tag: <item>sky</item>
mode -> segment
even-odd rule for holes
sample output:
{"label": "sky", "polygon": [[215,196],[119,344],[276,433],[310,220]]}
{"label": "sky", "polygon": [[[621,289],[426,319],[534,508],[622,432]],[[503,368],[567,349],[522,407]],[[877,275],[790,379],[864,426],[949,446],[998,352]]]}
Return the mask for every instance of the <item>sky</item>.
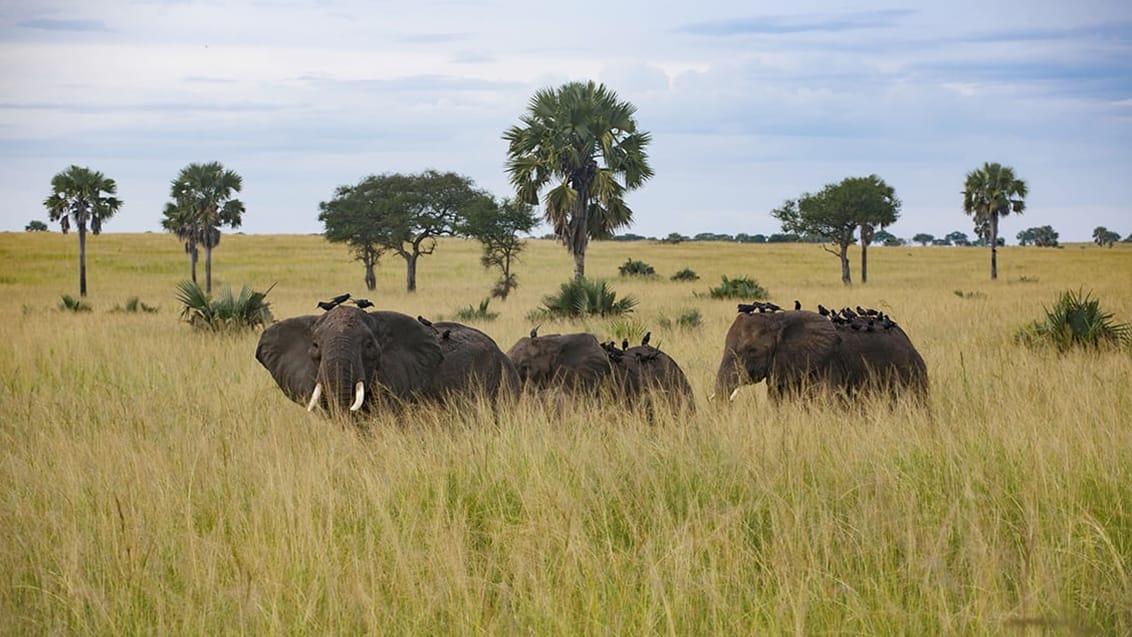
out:
{"label": "sky", "polygon": [[172,180],[187,163],[218,161],[243,176],[244,233],[319,233],[318,203],[332,198],[336,188],[374,174],[432,169],[462,173],[499,198],[511,195],[502,132],[519,122],[535,90],[594,79],[637,107],[637,126],[653,135],[647,151],[656,176],[627,197],[635,222],[624,231],[647,235],[780,232],[770,209],[849,176],[880,175],[903,201],[900,219],[888,229],[898,236],[974,231],[960,196],[966,173],[989,161],[1009,165],[1030,186],[1025,213],[1003,221],[1000,231],[1011,244],[1024,228],[1052,224],[1063,241],[1089,241],[1095,226],[1132,234],[1132,3],[1127,0],[959,0],[923,3],[796,1],[594,2],[287,0],[0,1],[0,230],[21,231],[30,220],[48,221],[43,205],[53,175],[76,163],[115,178],[123,208],[103,226],[106,232],[157,232]]}

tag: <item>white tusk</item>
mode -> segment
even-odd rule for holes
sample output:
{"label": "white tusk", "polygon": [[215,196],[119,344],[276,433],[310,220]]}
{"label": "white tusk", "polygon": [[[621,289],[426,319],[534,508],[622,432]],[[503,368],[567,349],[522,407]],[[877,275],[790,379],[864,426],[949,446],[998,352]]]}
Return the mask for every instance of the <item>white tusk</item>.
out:
{"label": "white tusk", "polygon": [[736,388],[730,395],[729,397],[729,401],[733,402],[735,399],[740,390],[740,388]]}
{"label": "white tusk", "polygon": [[355,399],[349,410],[352,412],[359,410],[365,398],[365,386],[364,381],[358,381],[355,387]]}
{"label": "white tusk", "polygon": [[308,412],[313,411],[317,405],[322,392],[322,388],[321,383],[316,383],[313,393],[307,408]]}

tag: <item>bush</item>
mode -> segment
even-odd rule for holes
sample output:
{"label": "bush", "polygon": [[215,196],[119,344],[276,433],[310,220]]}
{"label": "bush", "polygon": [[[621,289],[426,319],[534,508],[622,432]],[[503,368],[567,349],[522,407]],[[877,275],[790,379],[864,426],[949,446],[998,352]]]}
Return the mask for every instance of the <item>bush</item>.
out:
{"label": "bush", "polygon": [[674,320],[662,316],[659,320],[659,325],[663,328],[671,330],[674,326],[681,329],[692,329],[700,327],[703,323],[702,316],[699,310],[693,308],[682,311],[680,315]]}
{"label": "bush", "polygon": [[1132,325],[1113,322],[1113,314],[1102,312],[1098,299],[1092,299],[1089,293],[1067,291],[1060,294],[1052,308],[1044,308],[1045,316],[1026,325],[1016,335],[1015,340],[1029,346],[1052,345],[1062,352],[1074,347],[1097,348],[1104,346],[1127,346],[1132,344]]}
{"label": "bush", "polygon": [[699,275],[689,268],[683,268],[670,277],[672,281],[695,281],[699,279]]}
{"label": "bush", "polygon": [[623,340],[628,340],[632,346],[639,343],[646,331],[645,325],[629,318],[619,318],[612,321],[608,324],[608,331],[619,344]]}
{"label": "bush", "polygon": [[537,309],[530,314],[531,319],[576,318],[596,315],[600,316],[629,314],[637,304],[636,299],[628,295],[618,300],[613,290],[609,289],[605,281],[593,281],[586,279],[574,279],[561,285],[559,293],[543,297],[543,307]]}
{"label": "bush", "polygon": [[203,292],[197,284],[191,281],[182,281],[178,286],[177,297],[184,307],[181,316],[196,328],[218,331],[254,328],[267,325],[273,321],[270,305],[265,298],[275,284],[265,292],[254,292],[245,285],[236,297],[230,288],[226,288],[213,298]]}
{"label": "bush", "polygon": [[980,299],[985,298],[986,295],[984,293],[976,291],[970,291],[954,290],[953,293],[958,297],[964,299]]}
{"label": "bush", "polygon": [[86,302],[80,299],[76,299],[68,294],[62,295],[59,307],[60,310],[75,312],[89,312],[92,310],[92,306]]}
{"label": "bush", "polygon": [[625,263],[619,267],[619,274],[624,277],[630,276],[652,277],[657,275],[654,267],[645,262],[640,260],[627,259]]}
{"label": "bush", "polygon": [[156,313],[159,309],[154,306],[150,306],[140,301],[138,297],[130,297],[124,306],[115,305],[111,312],[137,313],[139,311],[147,313]]}
{"label": "bush", "polygon": [[488,321],[496,319],[499,313],[489,311],[488,308],[490,302],[490,298],[484,298],[480,303],[478,308],[470,305],[465,308],[462,308],[456,311],[456,318],[463,321],[475,321],[479,320]]}
{"label": "bush", "polygon": [[720,286],[709,290],[710,298],[723,299],[765,300],[769,296],[767,290],[752,279],[747,277],[741,277],[730,279],[724,275]]}

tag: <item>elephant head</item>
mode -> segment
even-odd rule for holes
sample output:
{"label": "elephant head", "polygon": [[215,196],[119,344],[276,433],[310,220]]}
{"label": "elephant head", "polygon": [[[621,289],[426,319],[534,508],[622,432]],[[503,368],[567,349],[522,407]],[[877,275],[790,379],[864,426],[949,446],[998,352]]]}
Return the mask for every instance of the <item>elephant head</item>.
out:
{"label": "elephant head", "polygon": [[281,389],[293,400],[313,410],[323,400],[332,410],[341,408],[355,411],[384,397],[407,401],[428,393],[443,356],[436,334],[411,317],[393,312],[365,312],[357,308],[339,305],[320,316],[303,316],[287,319],[271,325],[262,335],[255,356],[271,374]]}
{"label": "elephant head", "polygon": [[597,389],[611,373],[609,358],[594,335],[585,333],[533,336],[521,338],[507,353],[517,370],[521,381],[527,386],[539,389],[562,387],[567,389],[588,391]]}
{"label": "elephant head", "polygon": [[817,314],[805,311],[788,311],[763,313],[739,313],[726,335],[723,357],[717,375],[716,396],[732,396],[742,384],[757,383],[767,378],[771,392],[802,384],[806,378],[814,377],[830,367],[837,352],[841,339],[831,322]]}

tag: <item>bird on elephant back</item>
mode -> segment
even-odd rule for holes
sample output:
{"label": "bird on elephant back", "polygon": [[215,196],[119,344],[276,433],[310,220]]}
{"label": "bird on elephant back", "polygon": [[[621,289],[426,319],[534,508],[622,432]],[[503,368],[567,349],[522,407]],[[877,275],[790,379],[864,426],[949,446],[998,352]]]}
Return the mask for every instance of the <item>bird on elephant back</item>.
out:
{"label": "bird on elephant back", "polygon": [[274,323],[263,332],[255,355],[286,395],[312,411],[321,405],[333,413],[355,412],[416,402],[440,402],[453,398],[485,395],[492,399],[518,395],[519,379],[513,364],[487,334],[459,323],[433,322],[390,311],[371,311],[332,302],[324,314],[293,317]]}
{"label": "bird on elephant back", "polygon": [[579,399],[595,399],[605,392],[629,408],[641,407],[653,412],[661,400],[681,409],[695,409],[691,387],[679,365],[666,353],[648,344],[646,337],[640,346],[629,347],[627,340],[620,348],[611,343],[603,344],[591,333],[537,335],[537,328],[514,345],[507,354],[515,365],[522,383],[529,394],[543,396],[558,404]]}
{"label": "bird on elephant back", "polygon": [[715,395],[733,398],[742,385],[767,381],[768,396],[774,401],[800,396],[835,395],[851,398],[864,394],[887,396],[894,401],[905,393],[921,403],[926,401],[928,382],[926,365],[907,335],[890,317],[876,310],[865,308],[829,310],[819,304],[817,312],[802,310],[783,310],[770,303],[739,304],[739,311],[726,336],[722,360],[717,375]]}

